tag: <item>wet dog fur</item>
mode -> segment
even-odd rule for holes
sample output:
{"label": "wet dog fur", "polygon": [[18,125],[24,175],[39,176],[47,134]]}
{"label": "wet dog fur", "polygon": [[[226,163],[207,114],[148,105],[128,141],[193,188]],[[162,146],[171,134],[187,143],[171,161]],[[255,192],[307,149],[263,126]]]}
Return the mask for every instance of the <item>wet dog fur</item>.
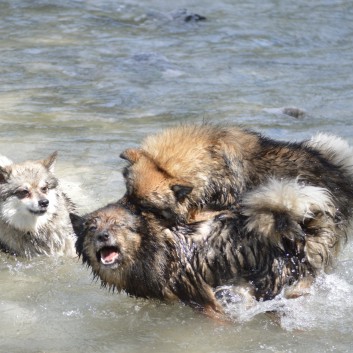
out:
{"label": "wet dog fur", "polygon": [[65,255],[74,256],[74,234],[69,215],[74,209],[73,203],[61,190],[58,180],[53,173],[57,154],[56,152],[47,158],[39,161],[26,161],[22,163],[14,163],[4,156],[0,157],[0,249],[17,256],[30,258],[36,255]]}
{"label": "wet dog fur", "polygon": [[149,211],[139,209],[126,198],[97,210],[82,217],[72,214],[71,218],[77,238],[76,249],[83,262],[91,268],[94,276],[101,279],[102,284],[138,297],[155,298],[166,301],[180,300],[194,307],[223,314],[222,302],[224,298],[235,293],[247,296],[246,301],[271,299],[283,291],[291,298],[303,294],[316,275],[328,269],[334,260],[345,232],[336,234],[336,207],[331,194],[324,188],[306,185],[296,179],[272,180],[247,195],[242,210],[220,212],[204,221],[170,227],[166,220]]}
{"label": "wet dog fur", "polygon": [[293,179],[298,178],[306,185],[324,188],[333,195],[332,202],[344,219],[350,218],[352,214],[351,201],[353,197],[353,149],[343,140],[334,136],[320,134],[307,141],[296,143],[276,141],[249,130],[242,129],[233,125],[224,125],[203,124],[199,125],[184,125],[167,129],[146,138],[138,149],[127,149],[120,156],[129,162],[123,172],[127,189],[127,197],[135,204],[146,210],[155,212],[169,220],[171,224],[178,222],[182,223],[190,221],[203,209],[219,210],[242,203],[243,194],[267,183],[271,179]]}

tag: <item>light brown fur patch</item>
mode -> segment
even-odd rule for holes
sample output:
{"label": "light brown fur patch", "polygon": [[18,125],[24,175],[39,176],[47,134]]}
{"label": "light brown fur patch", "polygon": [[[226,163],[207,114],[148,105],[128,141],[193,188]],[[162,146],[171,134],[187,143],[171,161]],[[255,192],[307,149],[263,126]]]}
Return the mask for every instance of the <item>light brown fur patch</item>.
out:
{"label": "light brown fur patch", "polygon": [[[171,223],[193,222],[202,211],[217,211],[231,208],[238,209],[246,198],[248,192],[260,195],[263,186],[271,180],[299,180],[311,192],[313,187],[326,190],[326,194],[331,194],[330,205],[331,228],[338,238],[345,236],[352,213],[351,201],[353,197],[353,175],[348,156],[342,152],[349,145],[339,138],[319,136],[312,140],[295,143],[276,141],[233,125],[214,125],[210,124],[194,125],[189,124],[168,129],[154,135],[148,136],[142,143],[140,149],[126,151],[121,155],[131,163],[124,170],[128,196],[133,203],[163,216]],[[271,217],[266,220],[266,212],[262,212],[261,224],[272,234]],[[284,192],[282,203],[289,202],[293,197]],[[275,203],[265,197],[264,203],[272,207]],[[305,203],[305,194],[299,198]]]}
{"label": "light brown fur patch", "polygon": [[223,127],[204,124],[199,126],[187,125],[165,130],[160,133],[146,138],[143,142],[140,149],[128,149],[122,153],[121,157],[129,161],[130,165],[124,171],[128,195],[132,196],[141,205],[158,210],[171,218],[175,217],[181,220],[192,220],[191,209],[197,210],[206,206],[212,208],[218,205],[230,205],[236,202],[239,191],[243,190],[246,182],[244,178],[249,173],[242,173],[247,165],[238,161],[248,158],[248,151],[254,149],[258,141],[257,134],[247,133],[237,127]]}

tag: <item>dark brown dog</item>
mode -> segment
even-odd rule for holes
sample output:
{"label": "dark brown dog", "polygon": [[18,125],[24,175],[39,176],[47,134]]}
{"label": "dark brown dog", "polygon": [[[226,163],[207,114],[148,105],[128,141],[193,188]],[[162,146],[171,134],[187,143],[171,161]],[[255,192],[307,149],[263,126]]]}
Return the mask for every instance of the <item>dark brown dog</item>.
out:
{"label": "dark brown dog", "polygon": [[327,268],[335,257],[340,241],[341,235],[335,233],[335,209],[330,195],[322,188],[301,185],[294,181],[274,181],[248,195],[242,213],[226,211],[212,217],[208,220],[171,228],[166,227],[164,221],[151,212],[141,212],[124,199],[115,204],[108,205],[83,217],[72,215],[72,221],[77,237],[76,248],[84,263],[91,267],[94,275],[100,278],[103,284],[138,297],[155,298],[167,301],[180,300],[190,305],[219,313],[224,311],[218,299],[226,294],[222,286],[230,286],[230,293],[249,293],[250,298],[267,300],[277,295],[283,290],[287,290],[290,297],[299,295],[304,282],[304,287],[319,273]]}

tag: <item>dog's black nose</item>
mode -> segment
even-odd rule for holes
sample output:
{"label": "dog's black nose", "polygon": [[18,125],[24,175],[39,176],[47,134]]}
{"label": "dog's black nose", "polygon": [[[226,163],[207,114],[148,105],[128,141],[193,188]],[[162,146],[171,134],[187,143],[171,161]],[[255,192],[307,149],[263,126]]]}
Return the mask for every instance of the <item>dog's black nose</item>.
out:
{"label": "dog's black nose", "polygon": [[45,199],[40,200],[38,201],[38,205],[43,208],[44,208],[48,207],[49,203],[49,200]]}
{"label": "dog's black nose", "polygon": [[98,241],[104,242],[108,240],[109,238],[109,233],[106,231],[105,231],[98,233],[97,236],[96,235]]}

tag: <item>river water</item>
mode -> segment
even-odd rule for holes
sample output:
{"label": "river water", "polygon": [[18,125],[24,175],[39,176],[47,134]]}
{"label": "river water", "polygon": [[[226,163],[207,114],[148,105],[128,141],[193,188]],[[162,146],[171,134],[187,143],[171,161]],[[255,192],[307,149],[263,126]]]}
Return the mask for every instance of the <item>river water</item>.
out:
{"label": "river water", "polygon": [[[56,171],[82,214],[123,196],[124,188],[121,172],[124,163],[118,156],[127,147],[137,146],[144,136],[161,128],[184,122],[235,122],[275,138],[293,141],[303,139],[318,131],[333,132],[353,143],[353,2],[348,0],[272,1],[203,0],[170,2],[162,0],[60,0],[1,0],[0,6],[0,153],[16,161],[44,158],[55,150],[60,151]],[[180,304],[172,305],[132,298],[100,288],[99,282],[92,281],[90,271],[76,259],[37,258],[27,261],[0,254],[0,352],[61,352],[218,352],[351,352],[353,340],[353,241],[349,240],[336,269],[330,274],[318,279],[309,296],[289,301],[282,299],[260,304],[254,309],[236,313],[233,325],[215,322]],[[302,108],[306,113],[301,120],[282,114],[280,107]],[[263,312],[274,309],[280,310],[282,318],[275,320]]]}

